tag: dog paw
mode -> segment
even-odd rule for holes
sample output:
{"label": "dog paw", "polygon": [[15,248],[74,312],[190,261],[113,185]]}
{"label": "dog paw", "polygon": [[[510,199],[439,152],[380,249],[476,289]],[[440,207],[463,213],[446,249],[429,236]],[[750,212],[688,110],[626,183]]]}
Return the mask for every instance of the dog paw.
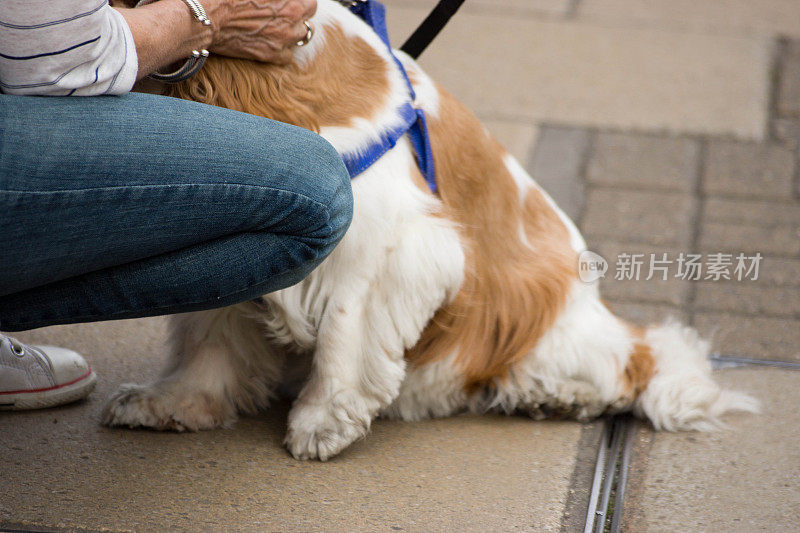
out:
{"label": "dog paw", "polygon": [[147,428],[159,430],[186,431],[194,431],[231,426],[235,420],[235,411],[224,403],[213,398],[209,394],[196,392],[179,394],[161,389],[156,386],[142,386],[134,384],[124,384],[110,397],[102,412],[102,423],[107,426],[118,426],[134,428]]}
{"label": "dog paw", "polygon": [[372,417],[364,399],[355,393],[340,392],[327,402],[320,404],[305,403],[301,398],[296,402],[289,415],[287,435],[284,442],[291,454],[297,459],[317,459],[325,461],[336,455],[353,442],[365,436],[369,429]]}

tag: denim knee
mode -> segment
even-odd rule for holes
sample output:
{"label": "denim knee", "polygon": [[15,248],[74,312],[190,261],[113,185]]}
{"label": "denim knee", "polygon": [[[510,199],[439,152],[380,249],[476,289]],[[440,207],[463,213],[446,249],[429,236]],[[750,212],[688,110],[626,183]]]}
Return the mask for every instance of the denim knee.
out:
{"label": "denim knee", "polygon": [[331,191],[327,204],[330,215],[330,221],[331,232],[330,236],[331,248],[335,246],[343,237],[351,223],[353,215],[353,196],[351,178],[339,154],[326,140],[321,148],[321,158],[328,161],[319,179],[330,182],[330,187],[325,189]]}
{"label": "denim knee", "polygon": [[313,237],[311,245],[323,256],[328,255],[343,237],[350,225],[353,215],[353,196],[350,176],[339,153],[323,137],[303,129],[298,137],[296,146],[301,147],[301,152],[296,159],[296,163],[290,171],[293,191],[306,197],[325,210],[324,217],[328,222],[322,227],[308,227],[306,237]]}

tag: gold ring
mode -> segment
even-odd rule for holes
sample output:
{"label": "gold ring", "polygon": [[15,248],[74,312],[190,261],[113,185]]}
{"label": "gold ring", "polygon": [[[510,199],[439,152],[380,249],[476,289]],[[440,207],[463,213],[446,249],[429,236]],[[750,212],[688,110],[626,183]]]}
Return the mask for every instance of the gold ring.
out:
{"label": "gold ring", "polygon": [[296,43],[297,46],[300,47],[304,46],[310,42],[314,34],[314,27],[311,22],[307,20],[303,22],[305,26],[307,31],[305,37],[301,40]]}

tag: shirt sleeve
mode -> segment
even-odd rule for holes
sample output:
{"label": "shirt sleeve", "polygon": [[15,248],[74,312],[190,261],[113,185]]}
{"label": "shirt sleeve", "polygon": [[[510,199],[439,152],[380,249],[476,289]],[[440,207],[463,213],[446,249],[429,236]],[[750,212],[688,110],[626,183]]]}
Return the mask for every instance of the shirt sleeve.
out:
{"label": "shirt sleeve", "polygon": [[124,18],[118,11],[110,7],[107,0],[0,0],[0,88],[3,93],[33,95],[81,95],[120,94],[130,91],[136,79],[138,60],[132,34]]}

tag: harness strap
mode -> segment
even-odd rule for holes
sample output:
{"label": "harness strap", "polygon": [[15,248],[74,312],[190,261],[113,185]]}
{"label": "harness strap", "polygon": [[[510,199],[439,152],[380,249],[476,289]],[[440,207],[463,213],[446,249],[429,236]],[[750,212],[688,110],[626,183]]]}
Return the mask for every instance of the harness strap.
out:
{"label": "harness strap", "polygon": [[396,144],[407,132],[414,148],[417,163],[426,182],[433,192],[437,191],[434,160],[424,111],[415,106],[416,95],[404,66],[395,55],[391,47],[386,26],[385,9],[380,2],[373,0],[366,0],[353,5],[350,9],[355,14],[363,19],[376,33],[386,45],[406,83],[410,100],[403,104],[398,111],[403,120],[401,125],[382,134],[380,139],[362,151],[342,156],[352,179],[360,174],[396,145]]}

